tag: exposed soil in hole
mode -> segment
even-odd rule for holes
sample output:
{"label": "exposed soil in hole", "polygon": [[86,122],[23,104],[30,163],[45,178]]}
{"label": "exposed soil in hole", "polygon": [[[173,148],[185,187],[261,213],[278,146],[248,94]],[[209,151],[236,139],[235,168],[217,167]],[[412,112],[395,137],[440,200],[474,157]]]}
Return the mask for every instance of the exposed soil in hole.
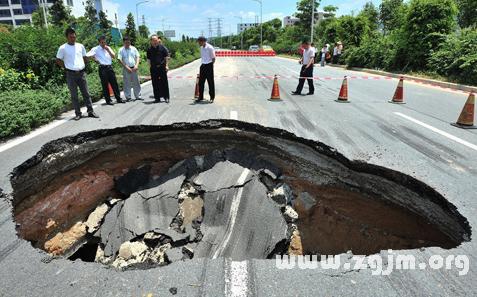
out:
{"label": "exposed soil in hole", "polygon": [[356,254],[373,254],[385,249],[408,249],[431,246],[437,246],[448,249],[470,239],[471,231],[467,222],[447,200],[431,188],[409,176],[382,167],[350,161],[324,144],[299,138],[285,131],[234,121],[220,121],[154,127],[139,126],[89,132],[51,142],[43,147],[39,153],[15,169],[12,175],[14,215],[19,236],[51,254],[64,256],[74,260],[93,261],[123,269],[159,266],[196,257],[227,257],[236,260],[271,257],[277,254],[338,254],[350,250]]}

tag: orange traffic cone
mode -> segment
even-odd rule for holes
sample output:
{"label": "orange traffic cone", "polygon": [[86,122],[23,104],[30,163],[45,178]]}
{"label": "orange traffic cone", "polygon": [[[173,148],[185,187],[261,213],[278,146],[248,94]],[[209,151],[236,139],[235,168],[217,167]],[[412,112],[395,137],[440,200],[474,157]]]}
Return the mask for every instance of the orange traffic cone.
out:
{"label": "orange traffic cone", "polygon": [[109,96],[112,97],[114,96],[114,92],[112,88],[111,84],[108,83],[108,86]]}
{"label": "orange traffic cone", "polygon": [[477,129],[477,126],[474,126],[474,114],[475,96],[473,92],[471,92],[468,98],[458,119],[456,123],[452,123],[451,125],[461,128],[466,129]]}
{"label": "orange traffic cone", "polygon": [[345,76],[343,81],[342,86],[340,91],[339,96],[337,100],[335,100],[336,102],[345,103],[349,103],[348,98],[348,83],[347,76]]}
{"label": "orange traffic cone", "polygon": [[392,99],[393,100],[387,101],[390,103],[401,104],[405,104],[403,96],[404,86],[404,79],[405,78],[401,77],[394,95]]}
{"label": "orange traffic cone", "polygon": [[281,100],[280,95],[278,80],[277,75],[275,75],[274,78],[273,86],[271,96],[269,100],[272,101],[276,101]]}
{"label": "orange traffic cone", "polygon": [[195,87],[195,91],[194,98],[197,99],[198,99],[200,95],[199,84],[199,79],[200,75],[198,73],[197,75],[196,83]]}

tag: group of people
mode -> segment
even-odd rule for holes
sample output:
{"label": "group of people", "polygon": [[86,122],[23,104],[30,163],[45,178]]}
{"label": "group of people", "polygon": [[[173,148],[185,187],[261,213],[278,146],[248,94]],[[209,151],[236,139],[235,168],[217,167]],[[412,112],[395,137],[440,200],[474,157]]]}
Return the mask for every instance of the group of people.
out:
{"label": "group of people", "polygon": [[[302,92],[304,85],[306,79],[309,87],[309,92],[305,95],[313,95],[314,93],[313,72],[314,64],[320,59],[321,66],[324,67],[326,62],[331,62],[330,48],[329,44],[324,45],[319,55],[317,54],[317,50],[314,45],[315,44],[308,41],[304,41],[302,44],[302,50],[303,48],[302,56],[299,62],[302,65],[300,73],[299,82],[295,91],[292,91],[292,95],[302,95],[301,91]],[[333,64],[338,64],[340,59],[343,48],[342,42],[335,43],[333,55],[332,59]]]}
{"label": "group of people", "polygon": [[[82,119],[82,114],[79,101],[78,88],[81,93],[87,109],[88,117],[96,118],[100,117],[94,111],[86,79],[85,67],[89,60],[95,60],[99,65],[98,70],[101,83],[103,96],[107,105],[114,105],[111,99],[110,92],[110,87],[117,103],[124,103],[132,99],[131,90],[133,90],[135,100],[142,100],[140,80],[138,70],[141,59],[139,51],[132,45],[129,37],[125,36],[123,40],[123,46],[119,50],[117,58],[122,67],[125,101],[121,97],[118,83],[113,67],[113,62],[117,55],[107,44],[105,36],[99,36],[98,45],[87,52],[84,46],[76,41],[76,31],[69,27],[65,32],[67,42],[59,47],[56,58],[57,64],[65,70],[66,81],[69,89],[73,106],[75,110],[75,120]],[[157,35],[152,35],[150,39],[150,46],[147,52],[147,56],[153,88],[153,97],[157,103],[162,100],[169,104],[170,96],[167,72],[169,68],[170,52],[162,43],[161,38]],[[210,99],[212,103],[215,98],[214,67],[215,59],[215,50],[207,41],[205,37],[199,37],[198,42],[201,48],[201,54],[202,64],[200,68],[198,103],[204,100],[204,93],[205,81],[208,81]]]}

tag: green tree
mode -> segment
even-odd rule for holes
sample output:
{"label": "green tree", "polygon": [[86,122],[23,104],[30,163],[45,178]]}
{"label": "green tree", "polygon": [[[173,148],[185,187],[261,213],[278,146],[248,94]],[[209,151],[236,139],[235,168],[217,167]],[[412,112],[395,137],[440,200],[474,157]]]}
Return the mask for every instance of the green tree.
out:
{"label": "green tree", "polygon": [[411,69],[418,70],[425,69],[430,53],[434,51],[445,38],[447,34],[454,32],[457,25],[456,21],[458,12],[456,5],[454,0],[411,0],[409,9],[405,17],[404,34],[406,41],[406,57],[401,58],[408,60],[408,65]]}
{"label": "green tree", "polygon": [[88,21],[92,24],[96,25],[98,23],[97,12],[96,7],[95,9],[95,4],[94,0],[86,0],[85,7],[85,15],[84,15]]}
{"label": "green tree", "polygon": [[[40,7],[38,7],[32,14],[32,23],[34,27],[38,27],[41,28],[45,27],[44,14],[43,9]],[[49,13],[47,11],[47,20],[49,24],[51,21],[51,17]]]}
{"label": "green tree", "polygon": [[458,18],[459,24],[462,28],[471,27],[477,28],[477,1],[475,0],[456,0],[459,9],[459,13]]}
{"label": "green tree", "polygon": [[326,5],[328,6],[323,7],[324,15],[325,18],[334,18],[336,15],[337,10],[338,12],[338,7],[336,6],[330,5]]}
{"label": "green tree", "polygon": [[133,14],[131,13],[130,12],[127,16],[126,24],[125,35],[129,36],[132,43],[133,43],[136,41],[137,37],[136,31],[136,27]]}
{"label": "green tree", "polygon": [[379,18],[382,25],[384,33],[386,34],[391,31],[397,29],[401,26],[402,22],[403,14],[403,0],[383,0],[380,6]]}
{"label": "green tree", "polygon": [[100,30],[102,35],[106,36],[107,42],[110,43],[112,39],[111,30],[112,26],[112,22],[107,19],[107,16],[105,12],[101,10],[98,15],[99,17],[99,24]]}
{"label": "green tree", "polygon": [[148,38],[150,33],[149,28],[145,25],[140,25],[139,28],[139,35],[144,38]]}
{"label": "green tree", "polygon": [[369,21],[370,29],[375,31],[378,27],[379,23],[379,12],[373,2],[367,2],[364,7],[362,11],[358,15],[363,17]]}
{"label": "green tree", "polygon": [[48,11],[51,16],[51,23],[56,26],[62,26],[68,22],[70,18],[70,12],[65,6],[63,0],[54,0],[52,5],[49,9]]}
{"label": "green tree", "polygon": [[316,2],[315,3],[314,11],[315,13],[315,17],[317,14],[317,10],[319,6],[320,2],[320,0],[301,0],[297,2],[297,11],[295,15],[299,20],[300,21],[296,24],[299,26],[304,29],[305,32],[310,32],[311,30],[312,9],[312,1]]}

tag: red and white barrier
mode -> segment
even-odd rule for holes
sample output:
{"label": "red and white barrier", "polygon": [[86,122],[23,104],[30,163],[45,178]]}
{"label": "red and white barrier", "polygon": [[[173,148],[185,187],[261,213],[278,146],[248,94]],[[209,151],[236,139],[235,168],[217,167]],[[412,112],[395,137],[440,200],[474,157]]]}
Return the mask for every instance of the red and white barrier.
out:
{"label": "red and white barrier", "polygon": [[243,51],[239,50],[231,51],[218,50],[220,51],[216,51],[216,56],[219,57],[272,57],[277,55],[274,51]]}

